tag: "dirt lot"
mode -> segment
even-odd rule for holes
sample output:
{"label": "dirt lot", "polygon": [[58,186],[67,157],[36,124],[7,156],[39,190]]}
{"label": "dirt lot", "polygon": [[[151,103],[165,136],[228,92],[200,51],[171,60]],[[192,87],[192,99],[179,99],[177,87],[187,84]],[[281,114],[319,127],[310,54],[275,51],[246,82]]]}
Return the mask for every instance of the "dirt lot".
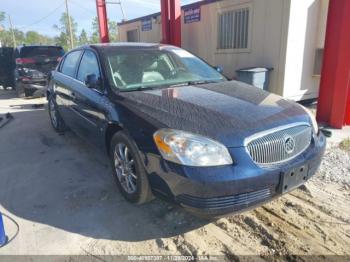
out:
{"label": "dirt lot", "polygon": [[11,242],[0,250],[0,254],[63,254],[67,255],[86,254],[102,255],[107,254],[166,254],[223,255],[228,261],[239,255],[256,254],[262,257],[273,254],[282,255],[350,255],[350,153],[336,148],[328,149],[324,163],[319,173],[306,186],[252,211],[211,222],[201,220],[190,215],[179,208],[158,200],[142,206],[134,206],[126,202],[116,189],[112,179],[109,164],[104,154],[83,142],[73,134],[69,132],[61,136],[54,132],[49,123],[47,112],[44,108],[33,108],[32,104],[44,102],[40,99],[31,100],[17,99],[12,91],[0,91],[0,114],[10,111],[14,114],[14,120],[0,130],[0,211],[9,217],[4,217],[6,229]]}

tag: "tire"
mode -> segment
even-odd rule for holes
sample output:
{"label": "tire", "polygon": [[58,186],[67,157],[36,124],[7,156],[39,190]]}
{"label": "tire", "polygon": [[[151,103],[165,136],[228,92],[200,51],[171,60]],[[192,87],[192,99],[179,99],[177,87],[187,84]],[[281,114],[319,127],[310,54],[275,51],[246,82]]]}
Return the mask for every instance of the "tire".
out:
{"label": "tire", "polygon": [[[112,138],[110,146],[110,154],[113,170],[113,176],[118,187],[125,199],[132,203],[141,204],[148,202],[152,199],[152,195],[149,184],[145,169],[144,167],[136,145],[134,141],[122,131],[116,133]],[[121,159],[123,155],[125,159]]]}
{"label": "tire", "polygon": [[25,97],[29,97],[33,96],[34,92],[34,91],[26,89],[24,89],[24,95]]}
{"label": "tire", "polygon": [[16,93],[17,91],[17,96],[20,98],[24,98],[25,96],[25,94],[23,86],[19,84],[16,82],[15,87]]}
{"label": "tire", "polygon": [[64,122],[57,109],[57,106],[52,96],[50,96],[48,100],[48,110],[51,124],[55,131],[59,133],[63,133],[66,129]]}

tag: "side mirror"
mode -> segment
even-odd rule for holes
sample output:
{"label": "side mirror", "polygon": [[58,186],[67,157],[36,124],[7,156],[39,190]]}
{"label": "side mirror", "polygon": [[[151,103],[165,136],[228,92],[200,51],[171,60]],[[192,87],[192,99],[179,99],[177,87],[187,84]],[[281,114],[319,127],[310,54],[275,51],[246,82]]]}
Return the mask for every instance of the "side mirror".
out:
{"label": "side mirror", "polygon": [[323,135],[329,138],[332,137],[332,131],[329,130],[324,127],[320,127],[319,129],[321,133],[322,131]]}
{"label": "side mirror", "polygon": [[86,76],[85,81],[85,85],[89,88],[95,88],[99,87],[99,80],[95,74],[90,74]]}
{"label": "side mirror", "polygon": [[214,66],[214,69],[221,74],[225,71],[224,70],[222,66]]}

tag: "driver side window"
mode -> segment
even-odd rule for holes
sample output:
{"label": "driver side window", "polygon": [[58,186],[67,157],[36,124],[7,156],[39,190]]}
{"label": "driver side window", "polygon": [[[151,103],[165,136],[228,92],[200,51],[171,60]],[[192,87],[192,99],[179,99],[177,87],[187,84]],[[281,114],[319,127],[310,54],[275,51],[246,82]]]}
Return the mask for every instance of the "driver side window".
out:
{"label": "driver side window", "polygon": [[82,82],[85,82],[86,77],[91,74],[95,74],[97,79],[101,78],[100,77],[100,73],[99,64],[95,54],[92,51],[86,50],[84,53],[82,58],[81,61],[78,72],[77,79]]}

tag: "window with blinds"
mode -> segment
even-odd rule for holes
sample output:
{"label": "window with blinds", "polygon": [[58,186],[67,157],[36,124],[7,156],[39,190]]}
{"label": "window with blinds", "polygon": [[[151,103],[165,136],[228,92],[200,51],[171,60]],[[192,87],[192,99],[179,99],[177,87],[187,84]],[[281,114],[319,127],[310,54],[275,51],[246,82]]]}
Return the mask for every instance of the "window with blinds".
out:
{"label": "window with blinds", "polygon": [[217,49],[248,49],[249,33],[248,35],[249,27],[249,18],[250,12],[249,8],[244,8],[240,9],[232,10],[224,12],[218,14],[218,42]]}

